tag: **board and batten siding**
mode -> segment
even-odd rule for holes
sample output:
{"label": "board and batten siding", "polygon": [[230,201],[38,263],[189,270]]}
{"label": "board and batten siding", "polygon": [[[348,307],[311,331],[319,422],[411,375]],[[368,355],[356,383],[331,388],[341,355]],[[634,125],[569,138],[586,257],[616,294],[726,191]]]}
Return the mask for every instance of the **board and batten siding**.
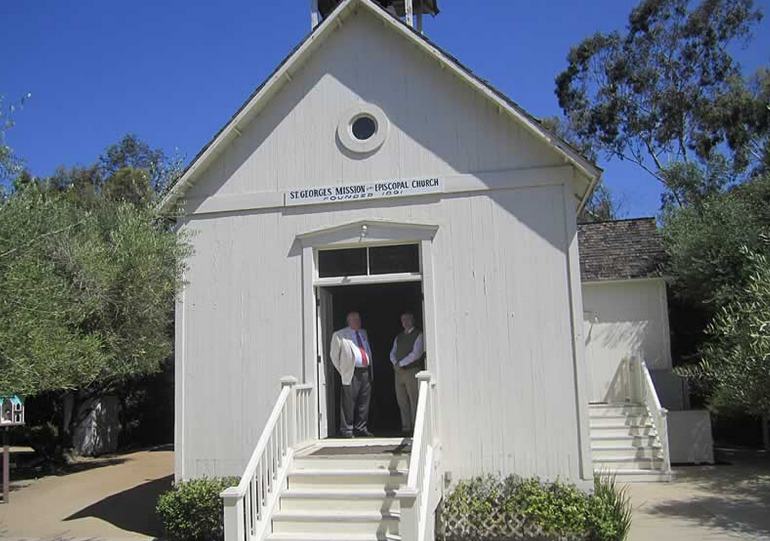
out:
{"label": "board and batten siding", "polygon": [[[431,244],[436,335],[429,368],[436,371],[443,467],[456,479],[486,472],[578,480],[591,477],[587,445],[586,396],[581,396],[584,374],[579,276],[576,245],[574,184],[579,181],[562,157],[449,72],[366,12],[352,21],[341,25],[246,125],[238,127],[241,133],[201,172],[188,193],[179,230],[191,232],[194,249],[185,278],[188,283],[177,305],[177,357],[176,478],[241,474],[279,392],[279,377],[290,374],[315,384],[315,369],[304,364],[304,337],[303,316],[313,308],[303,298],[302,247],[297,235],[369,219],[439,227]],[[447,179],[460,174],[470,188],[464,193],[283,208],[282,195],[286,189],[428,176]],[[382,148],[368,157],[353,156],[339,146],[334,133],[343,112],[362,100],[378,105],[390,120],[390,132]]]}
{"label": "board and batten siding", "polygon": [[286,213],[271,211],[194,218],[183,227],[194,231],[195,246],[180,307],[185,327],[178,346],[183,353],[179,383],[183,388],[183,447],[177,472],[182,477],[239,473],[251,453],[279,391],[279,377],[292,374],[313,382],[316,375],[303,366],[301,253],[294,242],[297,234],[365,219],[373,219],[439,225],[432,245],[438,351],[430,353],[437,373],[441,435],[445,467],[462,477],[483,472],[499,472],[575,479],[579,477],[579,441],[568,285],[563,186],[498,190],[487,194],[442,199],[406,200],[375,208],[345,204],[326,206],[323,212]]}
{"label": "board and batten siding", "polygon": [[[191,209],[211,198],[235,204],[247,194],[269,194],[300,187],[321,186],[403,178],[434,177],[465,173],[565,165],[560,156],[526,129],[501,113],[494,105],[433,60],[402,39],[394,39],[393,32],[367,12],[335,32],[270,100],[268,104],[212,162],[185,195]],[[338,123],[352,106],[361,101],[378,105],[389,118],[389,134],[379,151],[365,157],[353,156],[337,142],[336,131]]]}
{"label": "board and batten siding", "polygon": [[586,358],[590,384],[589,398],[593,402],[623,402],[626,393],[620,384],[623,360],[633,357],[644,359],[651,370],[672,368],[666,287],[663,277],[632,280],[584,283],[582,289],[585,330]]}

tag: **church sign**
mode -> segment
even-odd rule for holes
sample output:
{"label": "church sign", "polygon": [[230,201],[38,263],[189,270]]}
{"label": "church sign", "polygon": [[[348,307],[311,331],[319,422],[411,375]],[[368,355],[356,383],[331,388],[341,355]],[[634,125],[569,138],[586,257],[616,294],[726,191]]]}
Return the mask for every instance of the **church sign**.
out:
{"label": "church sign", "polygon": [[441,193],[443,189],[441,179],[433,177],[402,180],[388,180],[366,183],[288,190],[284,196],[284,206],[293,206],[313,204],[330,203],[413,196]]}

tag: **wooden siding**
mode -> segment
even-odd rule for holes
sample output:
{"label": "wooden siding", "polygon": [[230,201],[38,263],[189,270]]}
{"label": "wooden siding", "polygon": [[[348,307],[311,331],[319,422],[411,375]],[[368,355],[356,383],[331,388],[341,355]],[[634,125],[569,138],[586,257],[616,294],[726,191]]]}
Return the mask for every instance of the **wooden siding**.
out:
{"label": "wooden siding", "polygon": [[[554,150],[500,112],[493,105],[430,58],[397,36],[369,13],[362,13],[336,31],[312,57],[272,99],[269,104],[213,162],[200,176],[187,194],[191,210],[203,199],[215,193],[219,196],[281,191],[297,187],[341,184],[393,178],[432,176],[544,166],[563,165],[562,159]],[[343,150],[336,137],[337,124],[350,107],[360,101],[374,103],[384,110],[390,121],[390,133],[381,149],[365,159]]]}
{"label": "wooden siding", "polygon": [[[195,254],[191,257],[186,289],[177,310],[177,478],[241,473],[279,391],[279,377],[293,374],[312,383],[316,375],[303,364],[305,348],[315,348],[315,330],[303,327],[303,289],[310,274],[302,265],[300,234],[363,220],[382,220],[439,226],[431,245],[436,329],[433,369],[437,372],[443,465],[457,479],[486,471],[578,480],[583,474],[581,452],[588,437],[579,382],[583,373],[581,331],[572,311],[580,310],[573,192],[574,172],[555,151],[511,120],[428,57],[419,53],[367,12],[342,25],[231,144],[212,162],[188,193],[187,216],[181,227],[194,233]],[[257,193],[275,201],[286,188],[457,174],[470,176],[477,187],[467,193],[287,208],[239,209],[227,204],[228,212],[211,212],[211,200],[225,197],[237,202]],[[342,112],[363,98],[381,107],[390,119],[391,131],[381,150],[365,158],[349,155],[338,146],[334,133]],[[520,182],[519,172],[547,166],[538,182]],[[494,186],[488,182],[490,172],[496,171]]]}
{"label": "wooden siding", "polygon": [[664,279],[645,279],[612,282],[596,282],[583,284],[583,297],[587,370],[591,384],[589,398],[593,402],[622,401],[624,396],[619,384],[621,362],[630,357],[643,358],[652,370],[672,368],[667,301]]}
{"label": "wooden siding", "polygon": [[418,203],[412,200],[380,207],[333,205],[322,212],[289,214],[270,212],[193,219],[187,227],[195,231],[196,252],[191,260],[184,300],[184,334],[179,345],[184,354],[183,403],[184,427],[182,477],[239,472],[250,453],[279,390],[278,378],[287,374],[302,376],[302,285],[301,252],[294,242],[296,234],[368,218],[439,225],[433,246],[438,337],[435,357],[438,368],[442,443],[447,468],[460,477],[484,471],[579,478],[578,425],[576,421],[574,368],[571,338],[563,186],[494,191],[489,194]]}

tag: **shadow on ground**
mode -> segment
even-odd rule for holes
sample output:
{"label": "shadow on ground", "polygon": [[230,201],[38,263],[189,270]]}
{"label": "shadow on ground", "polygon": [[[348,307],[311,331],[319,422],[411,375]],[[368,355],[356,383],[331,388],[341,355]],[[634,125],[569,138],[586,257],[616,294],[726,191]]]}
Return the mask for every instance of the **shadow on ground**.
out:
{"label": "shadow on ground", "polygon": [[647,506],[646,512],[656,515],[676,517],[692,521],[701,525],[743,535],[749,538],[770,538],[770,518],[767,513],[770,508],[770,456],[763,452],[739,450],[720,450],[720,459],[727,461],[724,465],[675,468],[675,484],[692,487],[693,495],[686,498],[671,498]]}
{"label": "shadow on ground", "polygon": [[155,506],[159,495],[172,487],[173,475],[165,477],[148,482],[107,497],[63,519],[67,521],[89,517],[95,517],[110,523],[118,528],[129,531],[149,536],[160,536],[163,532],[155,512]]}

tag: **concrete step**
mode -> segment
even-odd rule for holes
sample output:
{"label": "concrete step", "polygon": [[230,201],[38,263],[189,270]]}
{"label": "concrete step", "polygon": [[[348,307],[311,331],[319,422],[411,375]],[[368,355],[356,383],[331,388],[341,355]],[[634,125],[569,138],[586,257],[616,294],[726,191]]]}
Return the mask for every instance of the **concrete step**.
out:
{"label": "concrete step", "polygon": [[339,455],[317,456],[303,456],[295,457],[293,463],[293,469],[297,470],[308,469],[383,469],[396,470],[408,468],[409,458],[409,454],[337,454]]}
{"label": "concrete step", "polygon": [[645,415],[648,413],[645,406],[633,404],[627,404],[623,405],[591,405],[589,408],[589,416],[592,418],[597,417],[610,416],[641,415]]}
{"label": "concrete step", "polygon": [[338,534],[326,533],[272,533],[267,536],[267,540],[272,541],[401,541],[400,535],[382,533],[368,534]]}
{"label": "concrete step", "polygon": [[288,489],[311,488],[333,488],[337,489],[350,488],[364,488],[387,489],[398,488],[406,483],[408,473],[407,469],[391,470],[375,468],[361,469],[333,469],[329,468],[311,469],[300,469],[296,470],[292,469],[288,475]]}
{"label": "concrete step", "polygon": [[617,457],[621,457],[625,459],[656,459],[661,458],[661,450],[660,446],[633,447],[634,446],[592,446],[591,450],[594,461],[605,459],[613,459]]}
{"label": "concrete step", "polygon": [[306,533],[315,534],[323,531],[335,534],[335,539],[339,539],[336,534],[398,534],[400,518],[399,513],[387,512],[377,512],[355,511],[340,512],[318,511],[276,511],[272,518],[273,533]]}
{"label": "concrete step", "polygon": [[593,460],[594,471],[613,471],[629,469],[638,470],[662,470],[664,464],[663,460],[658,458],[655,459],[620,456],[612,456],[594,457]]}
{"label": "concrete step", "polygon": [[[621,483],[654,482],[667,482],[672,480],[672,474],[656,470],[634,469],[628,469],[619,469],[609,473],[615,476],[616,482]],[[596,473],[607,473],[609,472],[603,471],[595,470]]]}
{"label": "concrete step", "polygon": [[656,436],[651,434],[647,435],[628,435],[627,432],[622,434],[605,434],[604,431],[593,430],[591,436],[591,446],[631,446],[636,447],[650,445],[659,445]]}
{"label": "concrete step", "polygon": [[279,506],[282,511],[320,510],[333,511],[383,511],[396,512],[400,511],[400,501],[395,497],[396,493],[394,490],[377,489],[363,489],[305,488],[287,490],[282,493]]}
{"label": "concrete step", "polygon": [[646,426],[652,424],[647,414],[646,413],[642,415],[606,415],[598,417],[592,417],[588,420],[591,427],[605,427],[628,426]]}
{"label": "concrete step", "polygon": [[615,425],[591,426],[590,431],[592,437],[627,436],[654,436],[656,432],[655,428],[652,424],[638,425],[613,424]]}

